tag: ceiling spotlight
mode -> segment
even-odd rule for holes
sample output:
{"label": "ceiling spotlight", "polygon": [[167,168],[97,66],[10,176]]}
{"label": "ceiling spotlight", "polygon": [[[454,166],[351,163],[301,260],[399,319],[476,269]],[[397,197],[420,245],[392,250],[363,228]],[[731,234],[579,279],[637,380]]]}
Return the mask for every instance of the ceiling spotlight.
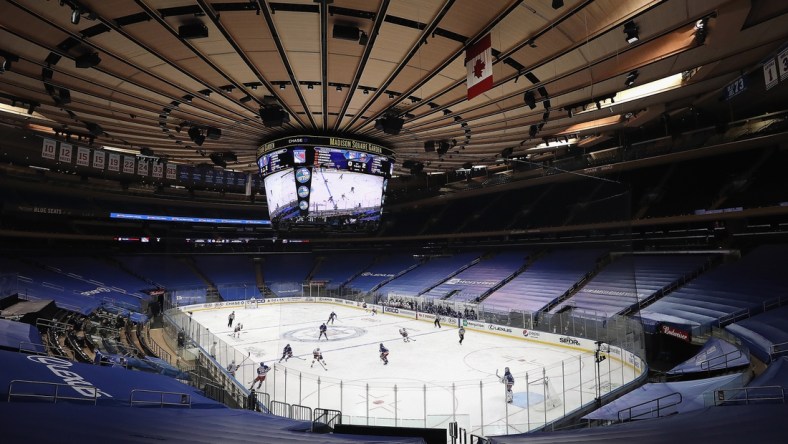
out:
{"label": "ceiling spotlight", "polygon": [[625,23],[623,32],[626,34],[626,39],[627,43],[632,44],[639,40],[639,28],[637,24],[633,21],[628,21],[630,22]]}
{"label": "ceiling spotlight", "polygon": [[308,83],[307,85],[307,89],[309,90],[313,90],[314,89],[314,85],[312,83]]}
{"label": "ceiling spotlight", "polygon": [[695,25],[695,31],[694,36],[696,44],[701,45],[704,43],[708,32],[707,21],[708,23],[708,18],[704,18],[697,21]]}
{"label": "ceiling spotlight", "polygon": [[564,4],[563,0],[553,0],[552,3],[552,8],[556,10],[564,6]]}
{"label": "ceiling spotlight", "polygon": [[369,89],[365,88],[362,90],[364,95],[368,95],[369,93]]}
{"label": "ceiling spotlight", "polygon": [[630,72],[627,76],[625,83],[626,87],[628,88],[633,86],[635,82],[639,75],[638,71],[636,70],[635,70]]}
{"label": "ceiling spotlight", "polygon": [[72,9],[71,18],[71,23],[75,25],[79,24],[81,16],[81,12],[80,9],[76,7]]}
{"label": "ceiling spotlight", "polygon": [[11,69],[11,62],[8,60],[6,59],[5,58],[0,66],[0,73],[2,73]]}
{"label": "ceiling spotlight", "polygon": [[359,44],[363,46],[366,46],[368,42],[369,38],[367,34],[365,32],[361,31],[360,33],[359,40]]}
{"label": "ceiling spotlight", "polygon": [[572,118],[573,116],[573,109],[570,107],[566,109],[568,116],[568,118]]}
{"label": "ceiling spotlight", "polygon": [[338,84],[336,86],[336,91],[342,91],[342,85]]}
{"label": "ceiling spotlight", "polygon": [[388,96],[389,99],[394,99],[394,95],[393,93],[389,93]]}
{"label": "ceiling spotlight", "polygon": [[285,90],[286,86],[286,83],[285,82],[281,82],[279,85],[279,89],[281,90]]}
{"label": "ceiling spotlight", "polygon": [[247,95],[240,99],[238,100],[242,103],[246,103],[252,100],[252,97],[248,95]]}

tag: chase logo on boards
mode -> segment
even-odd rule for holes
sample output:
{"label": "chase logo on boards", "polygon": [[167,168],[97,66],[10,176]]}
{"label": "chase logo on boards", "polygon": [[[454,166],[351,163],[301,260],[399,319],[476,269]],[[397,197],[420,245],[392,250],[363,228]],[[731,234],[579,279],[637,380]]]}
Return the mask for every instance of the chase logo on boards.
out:
{"label": "chase logo on boards", "polygon": [[396,308],[391,308],[387,307],[383,306],[384,312],[397,313],[399,313],[399,310]]}
{"label": "chase logo on boards", "polygon": [[52,356],[27,356],[27,359],[33,362],[43,364],[56,376],[62,380],[64,384],[66,384],[73,388],[76,392],[83,396],[91,398],[95,397],[98,398],[102,396],[113,398],[109,394],[97,388],[91,383],[87,381],[80,375],[74,372],[68,370],[73,364],[69,361],[64,359],[53,357]]}
{"label": "chase logo on boards", "polygon": [[506,332],[509,333],[513,332],[511,328],[497,326],[495,325],[490,325],[487,327],[491,330],[496,331]]}
{"label": "chase logo on boards", "polygon": [[565,344],[571,345],[580,346],[580,342],[576,339],[569,337],[560,337],[559,340],[560,343]]}

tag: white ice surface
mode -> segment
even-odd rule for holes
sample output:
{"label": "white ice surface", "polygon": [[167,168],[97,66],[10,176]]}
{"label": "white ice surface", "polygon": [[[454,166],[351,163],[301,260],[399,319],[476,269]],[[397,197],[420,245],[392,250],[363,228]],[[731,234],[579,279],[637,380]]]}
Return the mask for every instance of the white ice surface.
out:
{"label": "white ice surface", "polygon": [[[463,345],[458,344],[457,326],[445,325],[439,329],[429,322],[380,313],[374,316],[359,308],[317,303],[267,304],[256,309],[235,309],[236,320],[245,326],[239,339],[231,337],[232,329],[226,325],[230,308],[194,311],[193,320],[204,326],[203,348],[210,349],[208,330],[226,343],[217,346],[217,359],[225,368],[232,359],[242,364],[236,378],[248,388],[261,361],[273,367],[262,388],[273,400],[316,408],[341,410],[345,423],[423,427],[445,427],[454,419],[471,433],[490,435],[508,433],[520,433],[541,425],[593,400],[596,395],[594,354],[573,349],[468,330]],[[634,370],[611,358],[600,364],[600,379],[603,393],[633,380]],[[502,375],[504,367],[509,367],[516,378],[513,404],[505,404],[505,389],[496,376],[496,370]],[[561,401],[558,407],[545,409],[542,375],[546,375]],[[332,309],[339,319],[328,326],[328,340],[317,340],[321,323],[326,321]],[[327,365],[325,370],[316,364],[310,367],[314,347],[320,347]],[[278,364],[284,346],[289,343],[296,357]],[[380,360],[378,349],[381,342],[390,350],[388,366]],[[404,326],[414,342],[405,343],[398,332]]]}

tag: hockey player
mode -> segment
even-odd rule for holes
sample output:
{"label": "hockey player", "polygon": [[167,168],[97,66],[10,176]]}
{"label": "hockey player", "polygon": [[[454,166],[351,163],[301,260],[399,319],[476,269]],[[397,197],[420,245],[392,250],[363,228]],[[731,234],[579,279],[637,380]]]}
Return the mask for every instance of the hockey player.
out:
{"label": "hockey player", "polygon": [[410,342],[410,338],[408,337],[408,333],[406,329],[404,327],[399,330],[399,332],[403,338],[403,342]]}
{"label": "hockey player", "polygon": [[288,344],[284,347],[282,356],[279,361],[281,363],[284,358],[285,363],[287,360],[293,356],[292,348],[291,348],[290,344]]}
{"label": "hockey player", "polygon": [[441,319],[439,315],[436,314],[435,316],[434,325],[435,327],[442,328],[440,323]]}
{"label": "hockey player", "polygon": [[459,330],[458,331],[459,339],[459,343],[461,346],[464,339],[465,331],[465,330],[463,326],[460,326]]}
{"label": "hockey player", "polygon": [[235,362],[235,360],[234,360],[228,365],[227,369],[228,373],[233,377],[235,377],[236,373],[236,372],[239,367]]}
{"label": "hockey player", "polygon": [[243,324],[239,323],[234,327],[234,330],[232,334],[232,337],[239,338],[240,336],[240,332]]}
{"label": "hockey player", "polygon": [[327,333],[327,327],[325,323],[323,323],[319,328],[320,332],[318,340],[323,337],[325,336],[326,340],[328,340]]}
{"label": "hockey player", "polygon": [[373,307],[371,311],[371,315],[374,316],[377,314],[377,310],[376,307]]}
{"label": "hockey player", "polygon": [[216,349],[217,341],[214,341],[210,349],[210,354],[211,358],[216,359]]}
{"label": "hockey player", "polygon": [[266,378],[267,373],[270,371],[270,367],[261,362],[259,367],[257,369],[257,377],[253,381],[250,390],[254,387],[254,382],[259,382],[257,389],[259,390]]}
{"label": "hockey player", "polygon": [[228,327],[232,327],[233,322],[235,318],[235,314],[233,310],[229,316],[228,314]]}
{"label": "hockey player", "polygon": [[513,393],[512,388],[514,384],[514,378],[510,371],[509,367],[506,367],[503,377],[500,378],[501,383],[505,384],[506,388],[506,403],[512,403],[513,399]]}
{"label": "hockey player", "polygon": [[313,367],[314,363],[317,362],[323,366],[325,368],[326,363],[325,362],[322,356],[322,353],[319,347],[313,350],[313,360],[310,366],[311,367]]}
{"label": "hockey player", "polygon": [[388,360],[387,356],[389,355],[389,351],[381,342],[380,344],[379,349],[380,355],[380,359],[384,362],[384,366],[388,364]]}
{"label": "hockey player", "polygon": [[332,311],[328,319],[327,323],[329,323],[333,324],[337,317],[336,313],[333,311]]}

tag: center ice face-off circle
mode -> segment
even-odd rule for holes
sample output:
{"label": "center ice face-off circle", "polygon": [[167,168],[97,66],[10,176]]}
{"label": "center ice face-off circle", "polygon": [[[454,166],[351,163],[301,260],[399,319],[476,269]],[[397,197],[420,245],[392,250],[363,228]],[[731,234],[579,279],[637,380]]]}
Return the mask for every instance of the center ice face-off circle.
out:
{"label": "center ice face-off circle", "polygon": [[[366,330],[362,328],[350,326],[332,326],[330,330],[330,341],[341,341],[360,337],[367,334]],[[298,342],[318,342],[319,332],[316,328],[301,328],[282,333],[282,338]]]}

